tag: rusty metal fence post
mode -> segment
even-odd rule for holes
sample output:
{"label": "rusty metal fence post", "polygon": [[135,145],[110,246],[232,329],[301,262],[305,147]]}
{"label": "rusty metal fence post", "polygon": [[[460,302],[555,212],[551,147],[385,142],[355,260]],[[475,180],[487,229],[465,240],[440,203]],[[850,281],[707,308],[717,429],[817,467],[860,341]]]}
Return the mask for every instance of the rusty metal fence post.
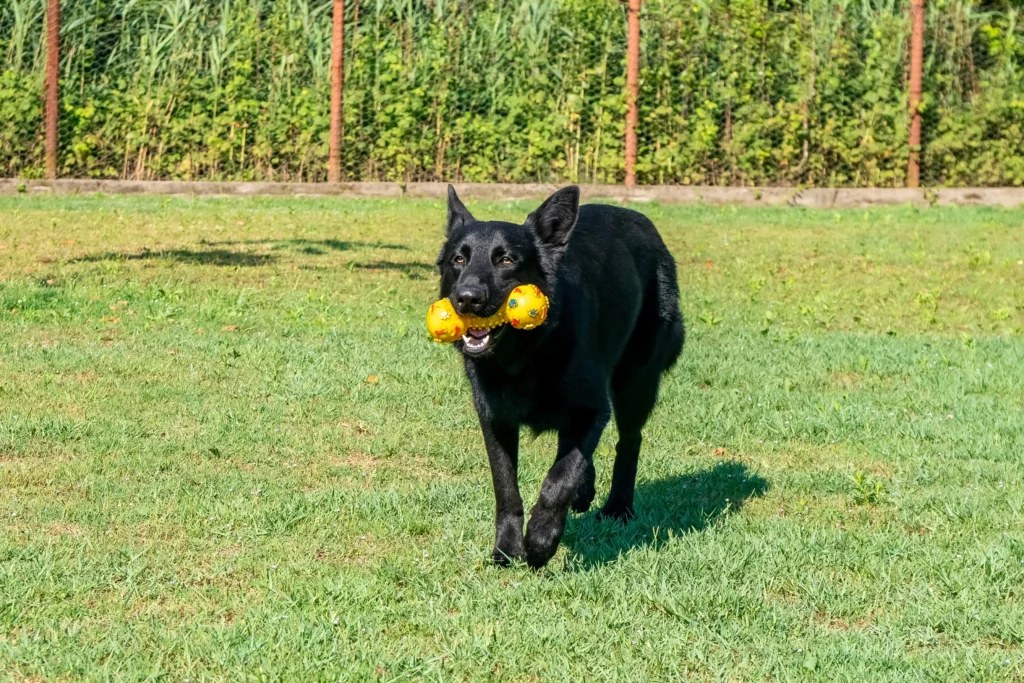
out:
{"label": "rusty metal fence post", "polygon": [[45,173],[47,179],[55,179],[57,175],[58,140],[59,126],[59,77],[60,55],[60,0],[48,0],[47,23],[47,55],[45,79]]}
{"label": "rusty metal fence post", "polygon": [[331,66],[332,76],[330,106],[330,139],[328,169],[328,181],[332,183],[341,182],[341,150],[343,137],[344,42],[345,44],[344,24],[345,0],[334,0],[333,7],[333,22]]}
{"label": "rusty metal fence post", "polygon": [[625,187],[632,187],[636,186],[636,179],[635,168],[637,155],[637,145],[636,128],[638,120],[638,85],[640,50],[640,14],[641,0],[629,0],[627,12],[627,72],[626,76],[627,104],[625,135]]}
{"label": "rusty metal fence post", "polygon": [[908,145],[909,153],[906,184],[908,188],[918,188],[920,181],[920,165],[919,156],[921,141],[921,123],[920,106],[922,91],[924,16],[925,0],[911,0],[911,18],[912,22],[909,93],[910,125]]}

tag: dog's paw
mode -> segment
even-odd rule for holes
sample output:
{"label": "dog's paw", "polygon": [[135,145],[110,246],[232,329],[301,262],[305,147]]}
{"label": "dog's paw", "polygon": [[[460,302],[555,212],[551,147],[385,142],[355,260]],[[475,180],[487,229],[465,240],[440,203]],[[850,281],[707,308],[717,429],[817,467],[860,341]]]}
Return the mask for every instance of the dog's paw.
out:
{"label": "dog's paw", "polygon": [[535,508],[529,521],[525,537],[525,558],[528,565],[534,569],[538,569],[546,564],[556,552],[563,536],[565,527],[565,511],[538,510]]}
{"label": "dog's paw", "polygon": [[558,542],[552,542],[545,539],[538,539],[531,541],[527,539],[525,559],[529,567],[535,570],[539,569],[546,565],[556,552],[559,544]]}
{"label": "dog's paw", "polygon": [[636,516],[633,507],[609,501],[599,512],[597,516],[599,520],[609,519],[625,523],[631,520]]}
{"label": "dog's paw", "polygon": [[502,567],[507,567],[524,559],[524,552],[521,546],[517,549],[511,550],[506,550],[496,545],[492,551],[492,558],[495,565]]}
{"label": "dog's paw", "polygon": [[492,557],[495,564],[503,567],[508,566],[518,561],[522,561],[524,557],[524,551],[521,521],[517,530],[508,532],[499,536],[492,551]]}
{"label": "dog's paw", "polygon": [[587,466],[583,473],[583,479],[577,487],[574,498],[571,504],[572,510],[577,513],[583,513],[589,510],[595,497],[595,471],[592,463],[587,462]]}
{"label": "dog's paw", "polygon": [[583,513],[589,510],[595,496],[595,490],[593,482],[584,482],[577,490],[576,495],[571,505],[573,511],[577,513]]}

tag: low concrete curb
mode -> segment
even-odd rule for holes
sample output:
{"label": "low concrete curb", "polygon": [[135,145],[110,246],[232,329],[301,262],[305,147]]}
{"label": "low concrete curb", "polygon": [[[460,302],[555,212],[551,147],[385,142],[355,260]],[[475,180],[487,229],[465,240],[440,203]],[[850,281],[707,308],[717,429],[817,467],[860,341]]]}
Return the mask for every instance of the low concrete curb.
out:
{"label": "low concrete curb", "polygon": [[[766,206],[789,206],[811,208],[863,208],[900,205],[929,206],[985,206],[1024,207],[1024,188],[930,188],[918,190],[895,188],[818,188],[806,189],[779,187],[752,188],[736,187],[646,186],[630,189],[615,185],[580,185],[585,200],[611,200],[623,202],[702,203],[709,205]],[[399,183],[377,182],[329,184],[318,183],[218,182],[85,180],[34,180],[0,179],[0,195],[74,195],[98,193],[126,195],[134,194],[204,196],[374,197],[379,198],[424,198],[441,199],[446,196],[447,183]],[[562,185],[552,184],[506,184],[460,183],[456,186],[462,198],[499,200],[534,199],[546,196]]]}

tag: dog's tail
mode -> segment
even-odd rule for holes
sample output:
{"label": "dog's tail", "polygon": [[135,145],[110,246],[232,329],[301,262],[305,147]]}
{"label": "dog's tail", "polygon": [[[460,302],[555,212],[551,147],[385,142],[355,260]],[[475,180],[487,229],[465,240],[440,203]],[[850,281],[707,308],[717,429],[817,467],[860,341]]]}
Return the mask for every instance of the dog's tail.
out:
{"label": "dog's tail", "polygon": [[683,316],[679,307],[679,293],[676,264],[669,254],[665,258],[661,259],[657,267],[657,284],[658,316],[665,334],[665,340],[663,370],[668,370],[676,363],[682,351],[685,339],[685,325]]}

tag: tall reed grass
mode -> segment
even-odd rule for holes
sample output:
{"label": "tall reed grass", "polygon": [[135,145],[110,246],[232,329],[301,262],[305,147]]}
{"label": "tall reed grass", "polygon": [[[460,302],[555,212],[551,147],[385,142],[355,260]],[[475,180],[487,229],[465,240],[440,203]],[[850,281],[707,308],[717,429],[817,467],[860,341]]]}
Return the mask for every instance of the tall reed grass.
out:
{"label": "tall reed grass", "polygon": [[[623,167],[625,16],[617,0],[347,0],[344,170],[349,179],[617,182]],[[639,177],[643,183],[858,185],[902,185],[906,160],[907,0],[647,0],[643,12]],[[81,177],[294,180],[326,179],[332,0],[65,0],[62,36],[61,173]],[[923,174],[931,184],[1024,184],[1024,46],[1019,12],[1008,1],[932,0],[927,12]],[[44,0],[5,0],[0,13],[0,175],[36,176],[42,172],[42,72],[44,60]]]}

